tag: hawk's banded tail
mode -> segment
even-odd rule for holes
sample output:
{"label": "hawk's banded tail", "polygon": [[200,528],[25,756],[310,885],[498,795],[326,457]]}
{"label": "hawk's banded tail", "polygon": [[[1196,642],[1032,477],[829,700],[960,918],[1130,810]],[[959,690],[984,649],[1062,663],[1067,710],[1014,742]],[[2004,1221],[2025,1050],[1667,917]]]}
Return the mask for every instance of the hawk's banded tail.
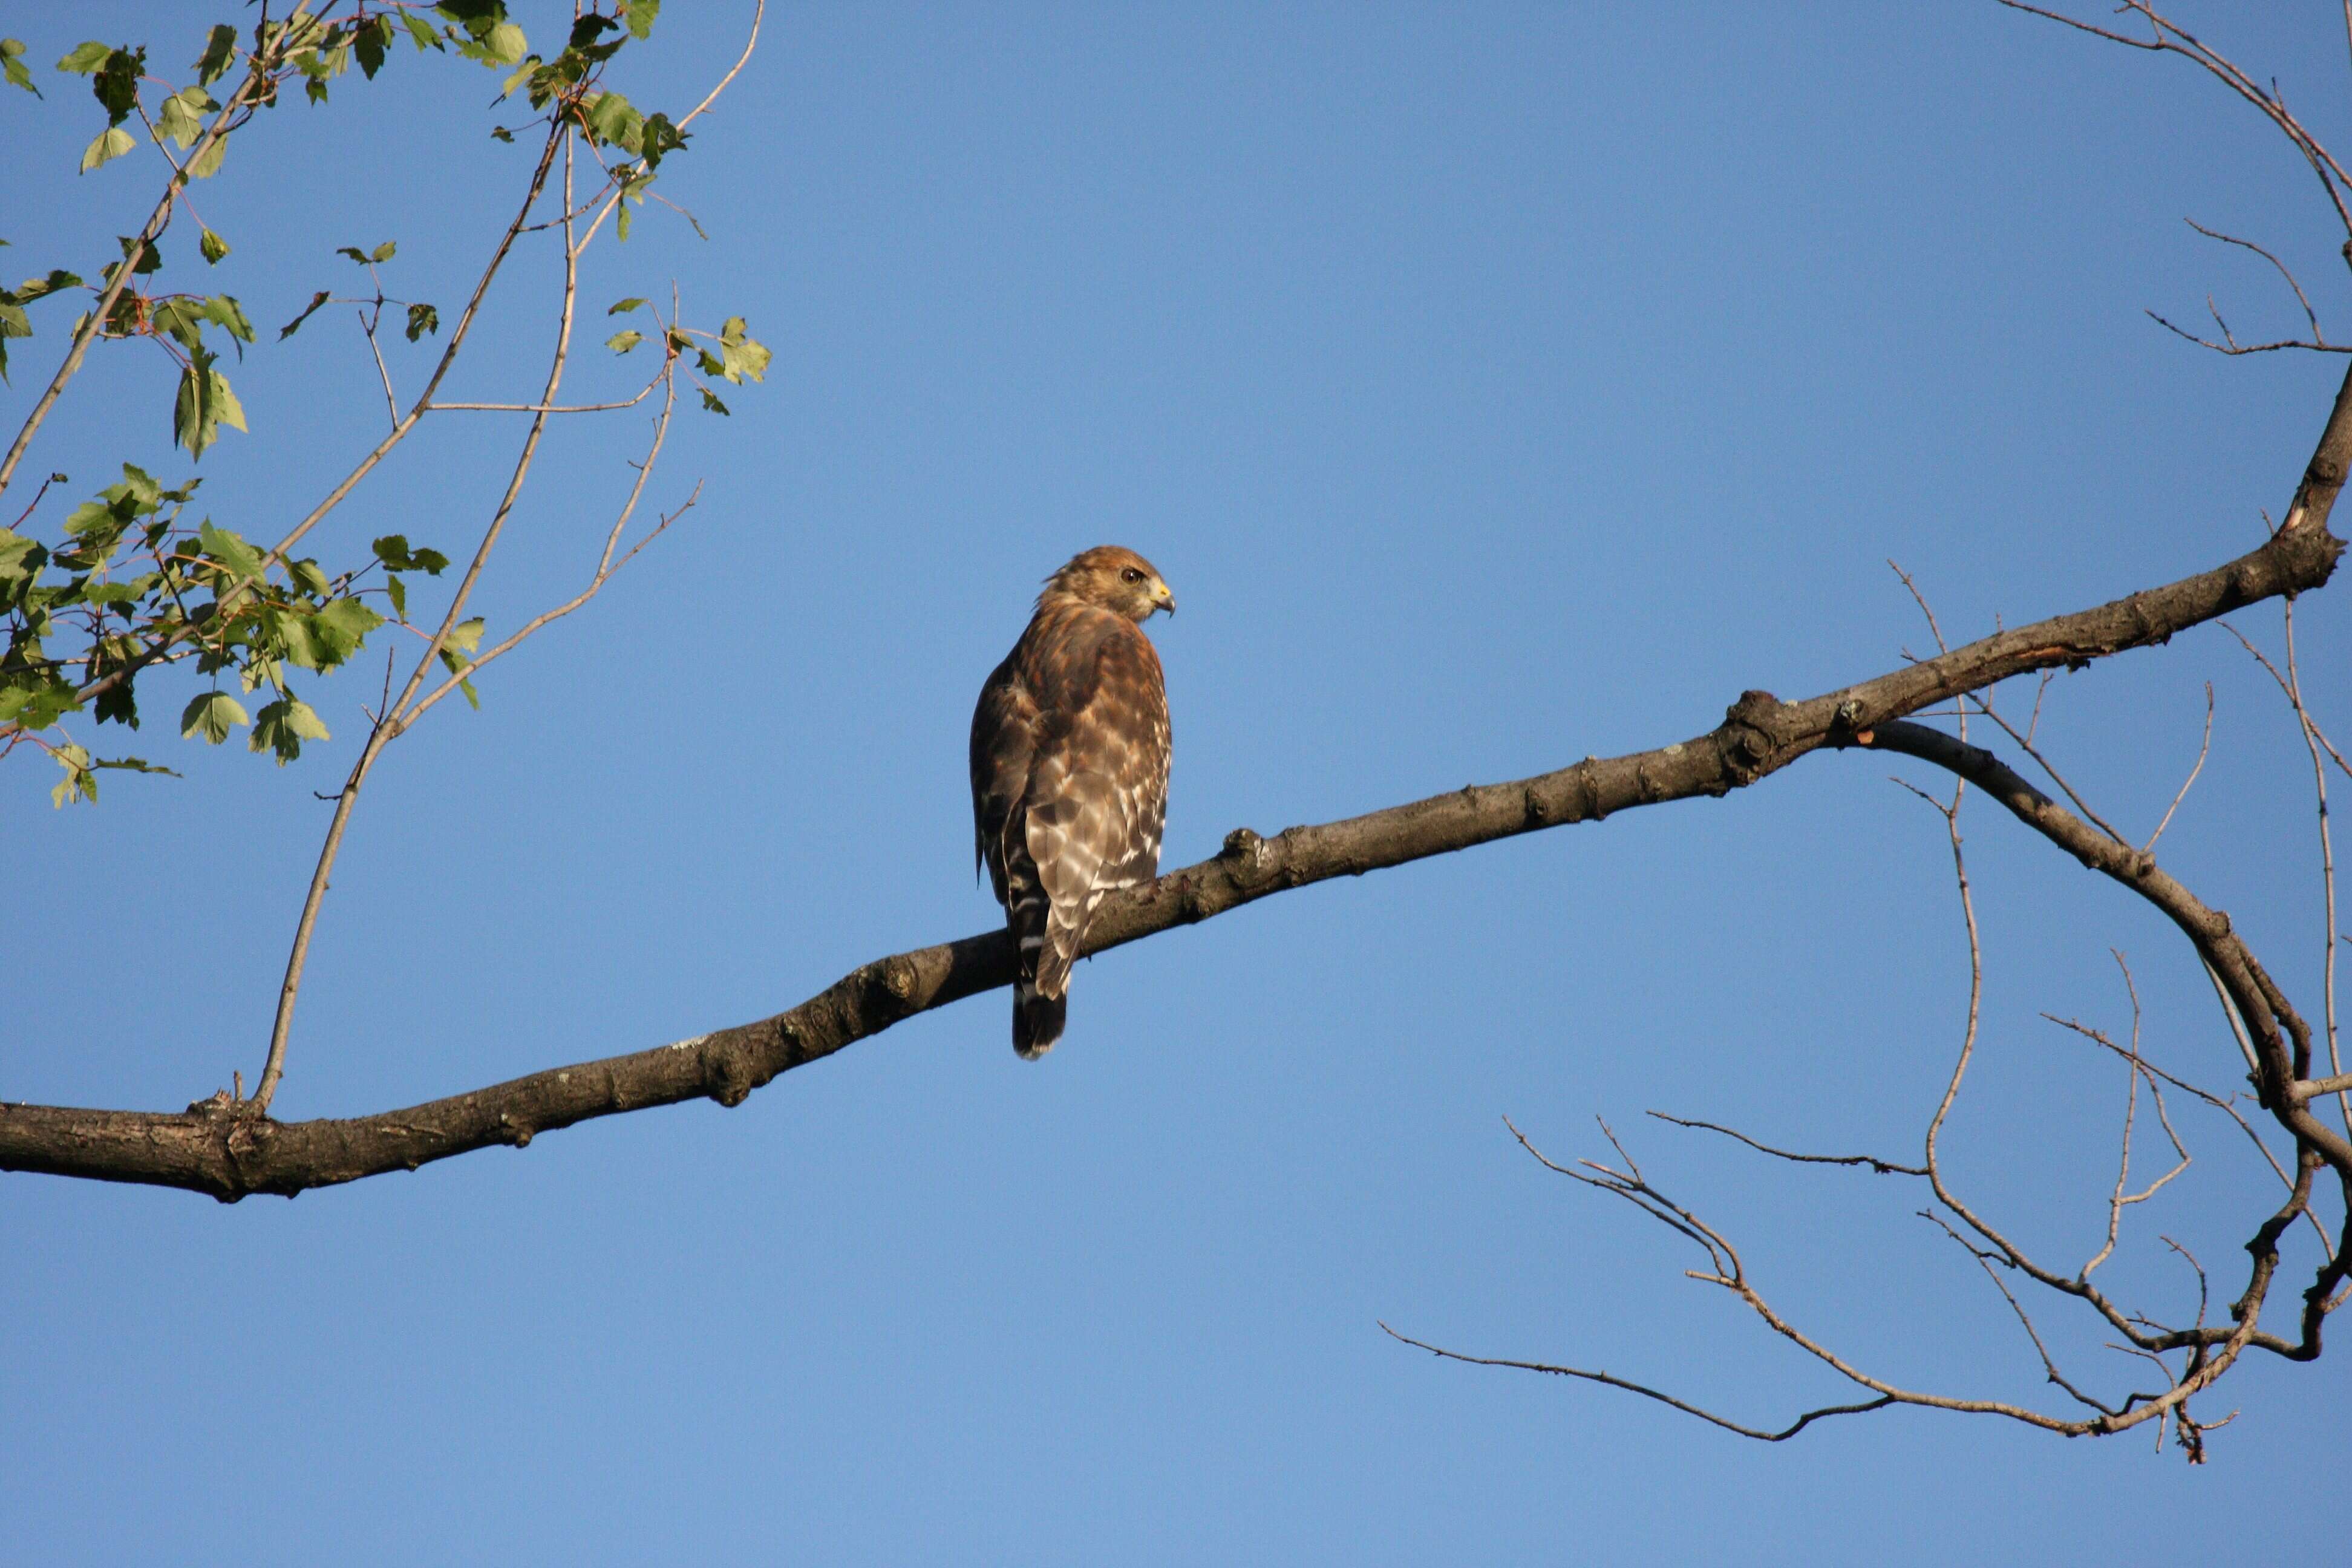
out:
{"label": "hawk's banded tail", "polygon": [[1058,965],[1058,984],[1050,970],[1046,981],[1055,994],[1042,994],[1039,981],[1040,959],[1044,957],[1052,907],[1044,890],[1033,883],[1018,889],[1008,909],[1008,925],[1017,945],[1012,1040],[1018,1054],[1025,1059],[1034,1059],[1050,1049],[1064,1031],[1066,1015],[1067,962]]}

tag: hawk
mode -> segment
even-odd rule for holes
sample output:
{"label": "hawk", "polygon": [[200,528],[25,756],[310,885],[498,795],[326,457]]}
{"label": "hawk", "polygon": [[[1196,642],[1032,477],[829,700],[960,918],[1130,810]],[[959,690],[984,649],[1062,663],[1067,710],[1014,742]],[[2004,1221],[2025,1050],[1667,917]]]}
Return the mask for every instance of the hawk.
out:
{"label": "hawk", "polygon": [[1165,810],[1171,740],[1160,661],[1140,626],[1157,610],[1175,611],[1174,598],[1156,569],[1131,550],[1104,545],[1079,553],[1047,580],[1024,634],[984,684],[973,718],[970,754],[978,862],[985,868],[1015,942],[1017,963],[1013,1024],[1014,1049],[1031,1060],[1048,1050],[1063,1032],[1070,973],[1094,910],[1105,892],[1149,881],[1156,875]]}

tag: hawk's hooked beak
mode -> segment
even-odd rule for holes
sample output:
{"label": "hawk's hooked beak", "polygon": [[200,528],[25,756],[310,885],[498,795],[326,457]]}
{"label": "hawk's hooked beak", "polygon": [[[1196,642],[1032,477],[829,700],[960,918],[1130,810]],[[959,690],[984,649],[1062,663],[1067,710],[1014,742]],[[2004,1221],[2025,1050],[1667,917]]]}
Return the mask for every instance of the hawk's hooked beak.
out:
{"label": "hawk's hooked beak", "polygon": [[1163,609],[1172,616],[1176,610],[1176,603],[1174,597],[1164,583],[1156,583],[1151,602],[1156,608]]}

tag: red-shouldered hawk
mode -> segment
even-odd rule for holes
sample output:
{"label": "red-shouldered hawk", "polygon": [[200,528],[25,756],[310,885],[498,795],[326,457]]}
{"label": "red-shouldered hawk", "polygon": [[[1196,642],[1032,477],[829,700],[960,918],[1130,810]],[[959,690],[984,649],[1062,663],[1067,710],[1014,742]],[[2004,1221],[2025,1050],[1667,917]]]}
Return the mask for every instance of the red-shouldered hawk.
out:
{"label": "red-shouldered hawk", "polygon": [[1012,1037],[1020,1056],[1033,1059],[1051,1047],[1064,1030],[1069,975],[1091,916],[1104,892],[1145,882],[1156,876],[1165,811],[1171,741],[1161,665],[1141,626],[1156,609],[1175,610],[1174,597],[1151,564],[1128,549],[1105,545],[1081,552],[1047,580],[1026,631],[983,686],[973,719],[970,752],[978,858],[1003,907],[1018,956]]}

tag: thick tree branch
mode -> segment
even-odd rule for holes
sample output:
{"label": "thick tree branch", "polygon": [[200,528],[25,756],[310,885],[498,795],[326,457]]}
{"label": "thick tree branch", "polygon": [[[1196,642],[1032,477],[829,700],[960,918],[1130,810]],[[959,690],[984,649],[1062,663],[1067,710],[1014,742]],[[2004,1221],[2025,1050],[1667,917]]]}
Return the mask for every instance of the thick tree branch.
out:
{"label": "thick tree branch", "polygon": [[[2252,603],[2323,586],[2345,545],[2324,530],[2352,440],[2352,403],[2340,399],[2294,515],[2299,520],[2249,553],[2214,570],[2099,606],[2012,629],[1844,689],[1789,704],[1757,690],[1743,695],[1717,729],[1657,750],[1582,763],[1533,778],[1450,793],[1342,821],[1292,828],[1271,838],[1237,829],[1218,856],[1105,901],[1089,933],[1088,951],[1103,951],[1314,882],[1381,868],[1646,805],[1729,794],[1826,745],[1868,743],[1896,719],[2018,674],[2086,662],[2153,643]],[[1011,982],[1010,941],[997,931],[870,962],[788,1012],[654,1049],[556,1068],[407,1109],[358,1118],[279,1122],[218,1100],[174,1114],[0,1104],[0,1168],[182,1187],[232,1201],[253,1193],[290,1194],[439,1160],[493,1144],[526,1145],[537,1133],[602,1116],[706,1097],[731,1106],[774,1078],[919,1014]]]}

